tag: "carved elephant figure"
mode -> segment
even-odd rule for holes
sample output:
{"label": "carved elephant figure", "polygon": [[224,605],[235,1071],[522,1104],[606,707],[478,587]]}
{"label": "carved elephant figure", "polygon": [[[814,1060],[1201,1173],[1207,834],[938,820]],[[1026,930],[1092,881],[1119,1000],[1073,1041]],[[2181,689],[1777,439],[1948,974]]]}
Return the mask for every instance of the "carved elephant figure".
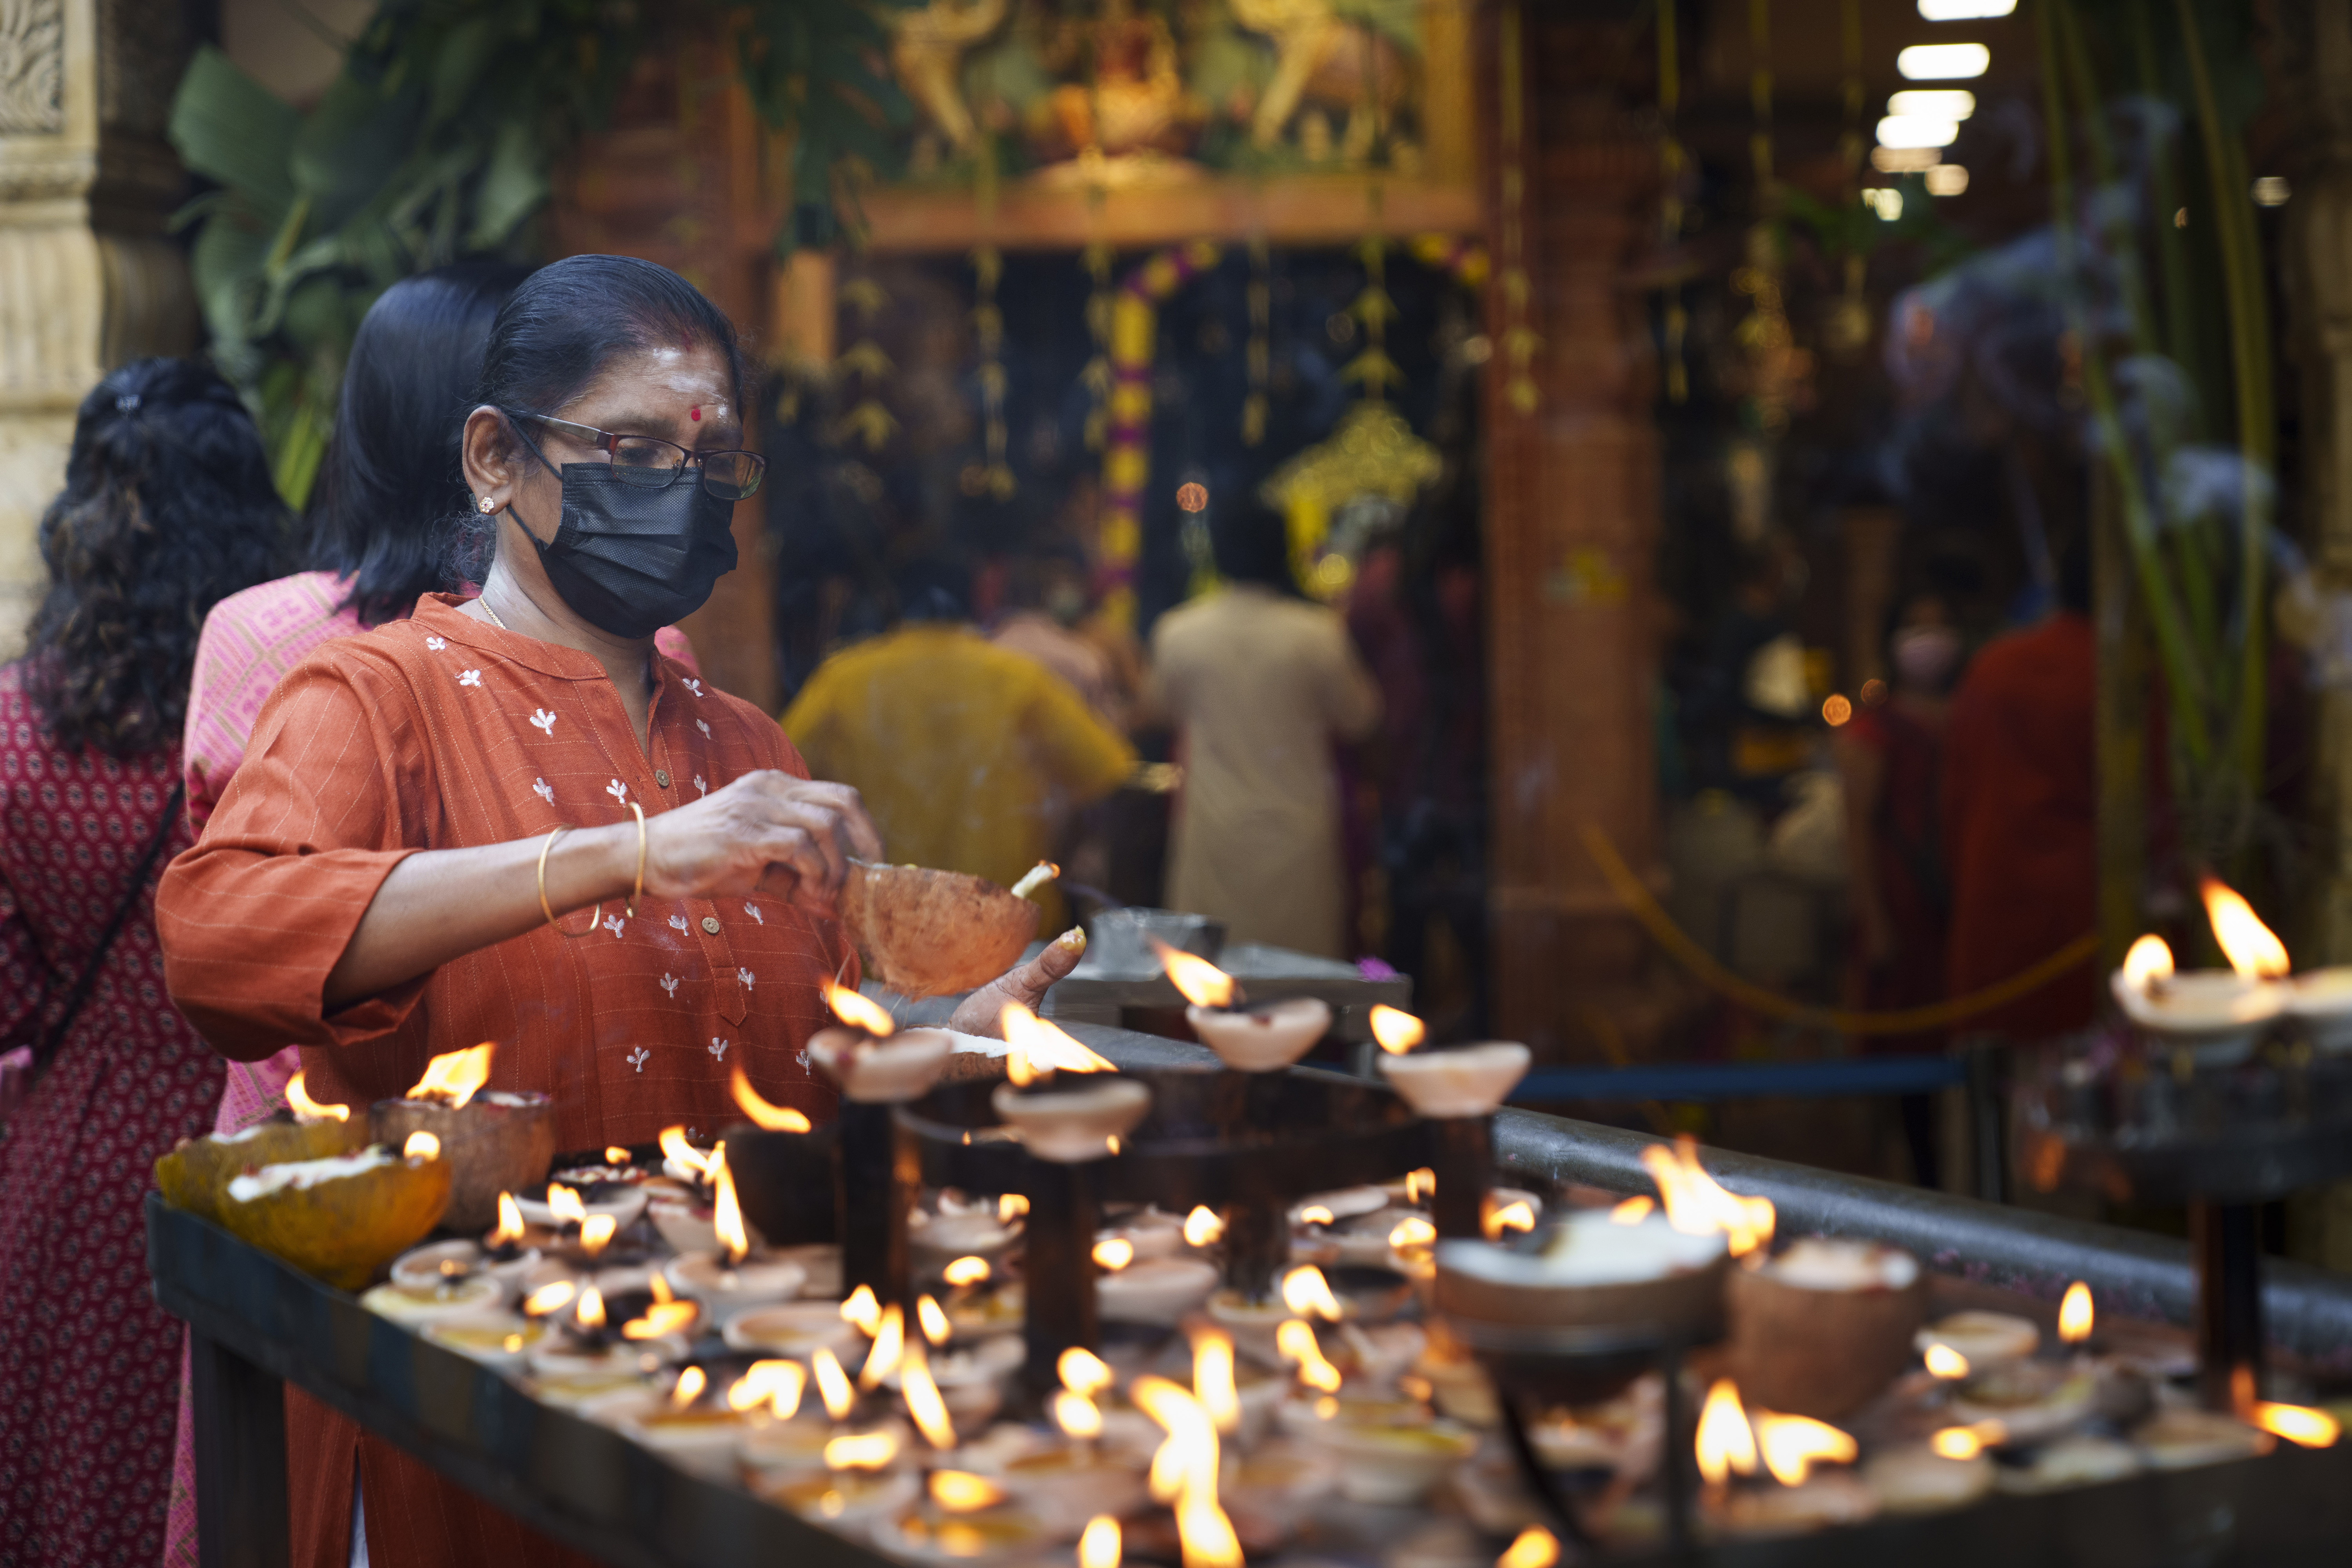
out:
{"label": "carved elephant figure", "polygon": [[1394,41],[1372,28],[1339,18],[1329,0],[1231,0],[1232,14],[1244,27],[1269,37],[1276,49],[1276,68],[1253,114],[1253,140],[1260,148],[1276,145],[1304,103],[1344,112],[1348,125],[1341,142],[1342,155],[1354,162],[1370,154],[1381,115],[1392,113],[1405,100],[1407,60]]}
{"label": "carved elephant figure", "polygon": [[962,53],[994,31],[1007,15],[1008,0],[931,0],[928,5],[890,13],[893,37],[889,57],[899,83],[958,152],[970,148],[977,134],[974,120],[960,91],[959,71]]}

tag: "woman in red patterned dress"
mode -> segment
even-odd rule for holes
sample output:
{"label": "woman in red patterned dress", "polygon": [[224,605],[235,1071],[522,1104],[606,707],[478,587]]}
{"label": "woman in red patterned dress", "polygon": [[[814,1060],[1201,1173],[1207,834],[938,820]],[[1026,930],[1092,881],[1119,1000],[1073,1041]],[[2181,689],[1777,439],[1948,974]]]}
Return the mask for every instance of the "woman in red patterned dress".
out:
{"label": "woman in red patterned dress", "polygon": [[58,1567],[155,1561],[162,1545],[178,1383],[181,1327],[151,1300],[141,1208],[154,1158],[210,1125],[221,1088],[218,1062],[167,998],[152,910],[155,876],[189,838],[179,808],[180,742],[197,628],[213,603],[280,571],[285,521],[257,430],[231,386],[196,362],[148,360],[110,374],[81,405],[63,489],[38,531],[50,585],[31,626],[26,657],[0,669],[0,1051],[30,1050],[40,1062],[30,1091],[0,1129],[0,1561]]}

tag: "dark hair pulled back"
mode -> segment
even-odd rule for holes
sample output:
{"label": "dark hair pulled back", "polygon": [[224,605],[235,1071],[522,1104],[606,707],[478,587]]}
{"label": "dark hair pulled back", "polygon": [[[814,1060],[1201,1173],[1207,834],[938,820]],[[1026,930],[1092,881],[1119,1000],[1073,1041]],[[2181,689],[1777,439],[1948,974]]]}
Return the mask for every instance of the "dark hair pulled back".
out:
{"label": "dark hair pulled back", "polygon": [[462,435],[496,314],[530,270],[520,264],[487,260],[458,263],[400,280],[377,298],[359,326],[343,377],[335,432],[311,510],[308,565],[352,578],[345,603],[371,626],[408,616],[420,595],[455,585],[447,574],[456,521],[471,509],[461,465]]}
{"label": "dark hair pulled back", "polygon": [[[541,268],[521,283],[497,314],[473,402],[509,410],[559,416],[618,358],[658,348],[699,343],[716,348],[727,362],[735,405],[742,409],[745,370],[738,335],[733,323],[688,280],[657,263],[624,256],[592,254],[569,257]],[[494,550],[498,521],[471,513],[456,567],[479,580]]]}
{"label": "dark hair pulled back", "polygon": [[197,635],[207,612],[221,598],[278,574],[287,552],[288,522],[257,430],[235,390],[210,367],[194,360],[147,359],[108,374],[80,404],[64,486],[42,515],[37,542],[50,584],[29,628],[26,688],[57,744],[128,757],[181,742]]}

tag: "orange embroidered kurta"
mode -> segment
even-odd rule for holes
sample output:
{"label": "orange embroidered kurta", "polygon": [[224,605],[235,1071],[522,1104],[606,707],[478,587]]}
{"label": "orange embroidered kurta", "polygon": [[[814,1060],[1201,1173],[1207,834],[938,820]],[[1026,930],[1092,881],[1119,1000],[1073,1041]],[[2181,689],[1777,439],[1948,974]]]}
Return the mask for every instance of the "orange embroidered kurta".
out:
{"label": "orange embroidered kurta", "polygon": [[[288,675],[259,715],[247,752],[197,846],[173,861],[157,894],[157,920],[173,1000],[225,1055],[257,1058],[297,1041],[313,1097],[360,1108],[405,1090],[433,1055],[495,1040],[492,1087],[551,1092],[561,1149],[649,1141],[675,1122],[710,1132],[737,1120],[727,1084],[739,1063],[766,1098],[829,1121],[835,1096],[810,1074],[803,1047],[823,1018],[818,983],[856,970],[840,929],[774,898],[640,901],[634,919],[610,900],[593,935],[569,941],[541,927],[331,1016],[322,1011],[323,984],[386,874],[410,852],[503,842],[628,819],[629,800],[657,815],[761,767],[808,773],[773,721],[658,657],[646,747],[640,751],[619,696],[594,658],[463,616],[449,595],[426,595],[412,618],[325,645]],[[380,1566],[562,1561],[512,1552],[520,1529],[379,1442],[359,1443],[371,1553]],[[297,1395],[290,1437],[299,1564],[344,1563],[354,1426]]]}

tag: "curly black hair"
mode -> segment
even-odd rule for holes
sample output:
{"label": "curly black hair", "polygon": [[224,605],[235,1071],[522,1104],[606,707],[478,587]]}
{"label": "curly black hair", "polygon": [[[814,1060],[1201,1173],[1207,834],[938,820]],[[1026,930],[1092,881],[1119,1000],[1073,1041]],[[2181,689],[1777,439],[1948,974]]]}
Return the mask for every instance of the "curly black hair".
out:
{"label": "curly black hair", "polygon": [[105,377],[79,405],[64,489],[48,504],[37,538],[50,584],[27,633],[26,689],[54,742],[67,749],[91,748],[122,758],[180,743],[195,646],[205,614],[221,598],[280,574],[288,556],[289,521],[255,424],[233,388],[208,365],[194,360],[149,359],[129,363]]}

